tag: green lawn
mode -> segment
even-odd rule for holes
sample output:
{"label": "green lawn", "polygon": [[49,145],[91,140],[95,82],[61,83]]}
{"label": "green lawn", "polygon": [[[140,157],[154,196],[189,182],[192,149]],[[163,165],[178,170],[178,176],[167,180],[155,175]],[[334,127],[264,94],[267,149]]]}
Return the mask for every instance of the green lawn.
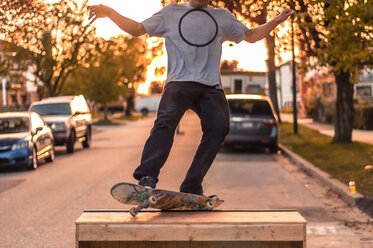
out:
{"label": "green lawn", "polygon": [[348,185],[348,181],[355,181],[356,185],[357,191],[362,194],[369,197],[373,197],[373,169],[364,169],[365,166],[369,165],[373,165],[373,146],[363,143],[332,143],[332,138],[321,134],[316,131],[301,125],[299,127],[299,131],[297,135],[293,134],[293,127],[291,123],[284,123],[280,125],[279,143],[280,143],[321,169]]}
{"label": "green lawn", "polygon": [[98,120],[97,121],[93,123],[93,125],[100,126],[108,126],[106,125],[113,126],[120,125],[120,123],[113,121],[109,119],[109,120],[100,119]]}
{"label": "green lawn", "polygon": [[115,118],[115,120],[125,120],[132,121],[139,120],[145,118],[141,113],[141,115],[137,114],[132,114],[131,116],[127,116],[123,115],[119,117]]}

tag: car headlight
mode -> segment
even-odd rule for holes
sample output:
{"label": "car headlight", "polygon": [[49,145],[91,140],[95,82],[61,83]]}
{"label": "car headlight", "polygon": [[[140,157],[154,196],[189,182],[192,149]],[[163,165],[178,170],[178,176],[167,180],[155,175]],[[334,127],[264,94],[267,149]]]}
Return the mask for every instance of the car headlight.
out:
{"label": "car headlight", "polygon": [[24,142],[13,144],[11,149],[14,150],[22,149],[28,147],[28,143],[29,142],[25,141]]}

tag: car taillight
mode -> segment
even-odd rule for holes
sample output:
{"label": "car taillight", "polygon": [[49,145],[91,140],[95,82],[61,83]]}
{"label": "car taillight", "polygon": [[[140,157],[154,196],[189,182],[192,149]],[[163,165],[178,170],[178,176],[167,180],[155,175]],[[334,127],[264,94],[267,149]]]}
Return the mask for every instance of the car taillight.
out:
{"label": "car taillight", "polygon": [[267,119],[269,120],[265,120],[261,121],[264,122],[262,123],[270,127],[277,126],[277,121],[274,119]]}

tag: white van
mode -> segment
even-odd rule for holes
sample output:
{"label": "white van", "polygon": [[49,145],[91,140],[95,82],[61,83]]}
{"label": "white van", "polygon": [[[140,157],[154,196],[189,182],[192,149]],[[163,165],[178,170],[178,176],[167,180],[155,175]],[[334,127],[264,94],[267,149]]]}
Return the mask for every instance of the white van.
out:
{"label": "white van", "polygon": [[161,97],[161,95],[152,95],[148,96],[143,96],[137,97],[135,105],[135,110],[136,112],[140,112],[145,116],[150,112],[157,112]]}

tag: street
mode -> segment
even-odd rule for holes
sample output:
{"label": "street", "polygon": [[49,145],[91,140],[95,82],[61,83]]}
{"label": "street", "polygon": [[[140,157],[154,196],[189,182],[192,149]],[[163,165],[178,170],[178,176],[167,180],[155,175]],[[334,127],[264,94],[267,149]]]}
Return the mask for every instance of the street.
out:
{"label": "street", "polygon": [[[53,163],[43,164],[35,171],[0,169],[0,247],[22,248],[61,247],[75,247],[75,227],[74,222],[80,215],[84,209],[111,209],[130,208],[115,201],[110,195],[110,188],[116,183],[123,181],[137,183],[132,177],[132,173],[139,163],[143,146],[148,136],[154,120],[154,116],[134,122],[126,122],[125,125],[108,127],[95,127],[91,149],[82,149],[80,143],[76,144],[76,153],[66,155],[64,147],[57,147],[56,159]],[[279,154],[270,154],[262,149],[230,149],[224,148],[218,155],[204,182],[205,195],[216,194],[226,202],[218,209],[297,209],[308,220],[307,235],[307,248],[334,247],[373,247],[373,228],[372,219],[358,210],[350,208],[334,194],[319,184],[319,182],[305,174]],[[180,128],[184,135],[175,135],[175,142],[169,158],[162,170],[157,187],[177,191],[191,162],[201,136],[200,124],[195,114],[189,111],[182,120]]]}

